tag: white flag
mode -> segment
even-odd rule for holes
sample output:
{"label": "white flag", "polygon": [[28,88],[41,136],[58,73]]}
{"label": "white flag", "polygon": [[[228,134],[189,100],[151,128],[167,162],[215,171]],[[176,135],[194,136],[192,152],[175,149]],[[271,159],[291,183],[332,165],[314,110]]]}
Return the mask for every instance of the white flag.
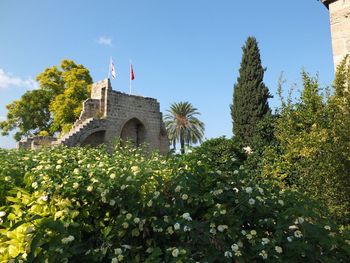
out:
{"label": "white flag", "polygon": [[116,75],[116,72],[114,64],[112,58],[110,61],[110,67],[112,78],[113,79],[115,79]]}

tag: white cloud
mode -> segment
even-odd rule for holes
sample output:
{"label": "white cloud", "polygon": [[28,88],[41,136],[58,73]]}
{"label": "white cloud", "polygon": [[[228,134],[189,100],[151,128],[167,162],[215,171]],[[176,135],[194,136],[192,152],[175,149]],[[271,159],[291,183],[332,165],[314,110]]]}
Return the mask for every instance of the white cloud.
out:
{"label": "white cloud", "polygon": [[4,70],[0,68],[0,89],[2,89],[10,87],[18,87],[26,89],[33,89],[38,87],[38,84],[34,79],[30,78],[24,79],[20,77],[14,76],[13,75],[13,74],[5,72]]}
{"label": "white cloud", "polygon": [[102,45],[103,45],[107,46],[112,47],[112,38],[103,36],[101,36],[98,40],[97,42]]}

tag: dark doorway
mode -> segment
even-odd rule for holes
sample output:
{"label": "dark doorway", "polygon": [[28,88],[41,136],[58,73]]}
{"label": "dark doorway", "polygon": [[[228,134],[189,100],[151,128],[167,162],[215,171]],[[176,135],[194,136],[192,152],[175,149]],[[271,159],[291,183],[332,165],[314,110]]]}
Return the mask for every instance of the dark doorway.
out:
{"label": "dark doorway", "polygon": [[145,141],[145,137],[146,131],[144,125],[136,118],[132,118],[134,119],[131,119],[126,123],[122,129],[121,134],[121,140],[125,142],[126,141],[131,141],[134,146],[139,147]]}
{"label": "dark doorway", "polygon": [[97,147],[99,145],[104,143],[105,141],[105,132],[103,129],[102,131],[98,131],[91,134],[81,143],[81,146],[88,146]]}

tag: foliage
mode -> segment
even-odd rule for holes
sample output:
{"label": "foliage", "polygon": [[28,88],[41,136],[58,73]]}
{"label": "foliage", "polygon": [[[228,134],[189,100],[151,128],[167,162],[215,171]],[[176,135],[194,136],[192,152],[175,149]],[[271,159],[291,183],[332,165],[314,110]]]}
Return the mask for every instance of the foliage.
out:
{"label": "foliage", "polygon": [[51,98],[50,93],[42,89],[26,91],[19,100],[16,100],[5,106],[8,110],[7,116],[7,120],[0,122],[0,129],[2,130],[1,135],[8,135],[11,130],[17,129],[13,137],[18,141],[23,137],[27,137],[31,135],[35,135],[42,131],[50,132],[51,115],[48,109],[50,102]]}
{"label": "foliage", "polygon": [[270,109],[268,103],[268,98],[272,98],[268,90],[263,81],[264,73],[265,69],[261,65],[260,53],[256,39],[253,37],[248,37],[244,46],[243,47],[243,52],[242,59],[236,84],[234,85],[233,102],[231,106],[231,112],[233,127],[233,132],[235,136],[245,144],[250,145],[255,133],[257,125],[266,114],[270,113]]}
{"label": "foliage", "polygon": [[196,116],[201,114],[197,110],[191,103],[187,102],[181,102],[177,103],[173,103],[170,107],[170,110],[166,111],[169,112],[164,117],[165,124],[168,134],[170,140],[175,148],[176,142],[180,142],[181,151],[182,155],[185,151],[185,144],[188,146],[193,143],[201,142],[204,132],[204,123],[199,120]]}
{"label": "foliage", "polygon": [[74,61],[68,60],[63,60],[61,64],[62,72],[62,81],[65,87],[63,92],[54,98],[51,102],[50,107],[53,117],[52,130],[57,131],[68,132],[73,124],[78,118],[81,112],[82,108],[82,102],[88,98],[91,90],[92,79],[90,75],[89,70],[82,65],[77,65]]}
{"label": "foliage", "polygon": [[257,182],[247,176],[238,161],[232,173],[215,169],[202,160],[205,154],[191,154],[166,158],[156,154],[146,155],[140,149],[116,147],[111,154],[103,148],[67,148],[59,147],[37,151],[20,152],[0,150],[0,181],[5,179],[9,187],[3,188],[0,209],[0,262],[18,261],[34,262],[220,262],[338,262],[347,262],[350,255],[350,236],[347,230],[340,232],[337,225],[322,216],[323,208],[296,192],[273,187],[269,182]]}
{"label": "foliage", "polygon": [[237,168],[238,164],[242,164],[246,157],[242,150],[242,147],[238,144],[232,139],[228,139],[224,137],[219,137],[204,141],[200,146],[193,149],[194,153],[195,154],[202,157],[201,161],[206,163],[211,169],[216,169],[222,171],[229,172],[233,172]]}
{"label": "foliage", "polygon": [[[256,177],[260,177],[263,169],[263,165],[267,165],[266,164],[264,159],[265,151],[273,147],[278,144],[274,134],[275,132],[275,126],[278,119],[278,115],[266,114],[262,119],[257,125],[256,130],[251,143],[252,153],[247,155],[247,157],[243,164],[246,168],[250,176]],[[245,145],[239,144],[241,149]]]}
{"label": "foliage", "polygon": [[7,120],[0,122],[0,128],[2,131],[2,135],[8,135],[10,131],[16,130],[14,137],[17,141],[21,139],[32,135],[45,134],[52,135],[57,132],[67,131],[78,117],[82,108],[82,102],[88,97],[90,85],[92,80],[88,70],[83,65],[77,65],[73,60],[62,60],[60,70],[55,66],[46,69],[36,77],[39,84],[39,89],[28,91],[18,100],[16,100],[6,106],[8,110],[7,116]]}
{"label": "foliage", "polygon": [[350,177],[350,97],[348,88],[350,76],[350,70],[345,61],[340,66],[334,84],[334,94],[325,97],[321,94],[317,78],[312,78],[306,73],[302,72],[304,87],[300,99],[297,103],[288,102],[283,104],[279,117],[276,123],[276,133],[277,145],[267,149],[264,158],[263,173],[267,176],[273,176],[280,179],[284,184],[297,188],[311,197],[317,198],[329,207],[332,215],[341,223],[350,224],[350,187],[349,183]]}

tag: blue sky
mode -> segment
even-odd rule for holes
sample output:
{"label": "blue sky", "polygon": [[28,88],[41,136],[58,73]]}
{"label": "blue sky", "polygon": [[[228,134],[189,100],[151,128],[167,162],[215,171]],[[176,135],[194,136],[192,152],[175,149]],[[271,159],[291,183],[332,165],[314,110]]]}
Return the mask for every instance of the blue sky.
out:
{"label": "blue sky", "polygon": [[[287,80],[286,89],[294,83],[300,84],[300,71],[304,69],[314,75],[318,72],[321,85],[330,85],[334,76],[329,23],[329,15],[327,9],[317,0],[270,1],[252,0],[237,1],[229,0],[186,0],[166,1],[162,0],[104,1],[63,0],[59,1],[38,0],[34,1],[5,0],[0,2],[0,119],[3,120],[6,115],[5,105],[20,97],[25,91],[36,87],[35,77],[47,67],[58,65],[62,59],[71,59],[85,66],[89,69],[94,81],[98,81],[107,77],[109,59],[112,55],[117,71],[117,78],[111,82],[114,90],[129,92],[129,59],[133,62],[135,77],[133,84],[133,93],[158,99],[164,113],[172,102],[189,101],[201,112],[201,119],[206,125],[205,137],[209,138],[224,135],[230,138],[232,128],[229,106],[232,100],[233,86],[237,78],[242,52],[241,48],[248,36],[255,36],[258,40],[263,64],[267,69],[264,80],[271,93],[275,95],[278,78],[282,71]],[[14,147],[16,142],[10,137],[0,137],[0,147]],[[272,108],[280,105],[277,96],[269,101]]]}

